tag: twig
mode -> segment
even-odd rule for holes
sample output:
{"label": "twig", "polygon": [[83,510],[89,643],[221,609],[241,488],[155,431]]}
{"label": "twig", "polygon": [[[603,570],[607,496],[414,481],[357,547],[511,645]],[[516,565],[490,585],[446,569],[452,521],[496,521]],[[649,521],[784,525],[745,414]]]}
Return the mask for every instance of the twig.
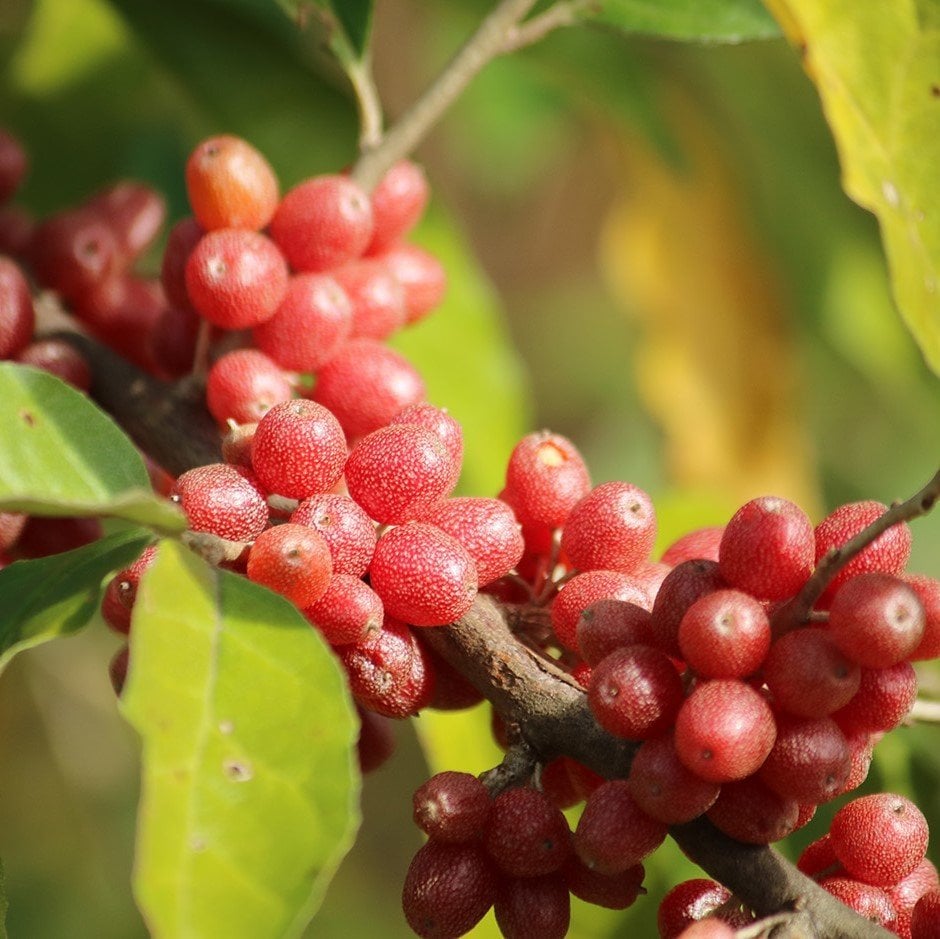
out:
{"label": "twig", "polygon": [[895,525],[912,520],[930,512],[940,496],[940,469],[931,480],[918,492],[907,500],[893,504],[885,513],[840,547],[831,549],[820,561],[812,574],[795,598],[787,603],[774,618],[774,632],[778,634],[805,623],[811,619],[812,610],[836,574],[887,530]]}
{"label": "twig", "polygon": [[760,919],[745,927],[738,929],[735,934],[735,939],[760,939],[776,927],[789,925],[794,919],[794,914],[789,912],[777,914]]}
{"label": "twig", "polygon": [[384,123],[382,104],[373,77],[370,58],[368,56],[346,65],[346,72],[355,95],[359,116],[359,150],[363,153],[378,146],[382,139]]}
{"label": "twig", "polygon": [[365,189],[370,192],[389,168],[410,153],[485,65],[500,53],[510,30],[520,23],[535,4],[536,0],[501,0],[436,79],[411,107],[387,132],[379,145],[363,153],[353,168],[351,177]]}
{"label": "twig", "polygon": [[574,25],[582,12],[601,5],[595,0],[559,0],[553,6],[526,22],[515,25],[508,31],[500,52],[506,54],[534,44],[556,29]]}
{"label": "twig", "polygon": [[505,790],[522,785],[532,778],[538,765],[538,755],[525,740],[519,740],[508,748],[500,764],[479,777],[493,797]]}

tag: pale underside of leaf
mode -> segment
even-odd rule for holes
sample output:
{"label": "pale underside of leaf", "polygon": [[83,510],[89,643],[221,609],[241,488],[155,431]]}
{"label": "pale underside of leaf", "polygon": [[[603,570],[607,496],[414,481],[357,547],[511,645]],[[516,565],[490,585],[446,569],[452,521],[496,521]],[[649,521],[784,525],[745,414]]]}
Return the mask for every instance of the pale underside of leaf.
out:
{"label": "pale underside of leaf", "polygon": [[134,614],[130,671],[122,709],[143,738],[143,774],[134,890],[153,936],[262,939],[298,936],[311,917],[336,866],[349,847],[358,824],[358,775],[353,762],[356,722],[335,659],[308,624],[286,602],[234,575],[214,571],[175,543],[162,542],[156,564],[143,580]]}
{"label": "pale underside of leaf", "polygon": [[878,217],[890,269],[895,302],[931,367],[940,372],[940,204],[936,182],[936,168],[940,159],[940,3],[935,0],[897,0],[891,3],[856,4],[841,0],[766,0],[794,45],[801,51],[805,67],[817,88],[840,155],[844,187],[849,196]]}

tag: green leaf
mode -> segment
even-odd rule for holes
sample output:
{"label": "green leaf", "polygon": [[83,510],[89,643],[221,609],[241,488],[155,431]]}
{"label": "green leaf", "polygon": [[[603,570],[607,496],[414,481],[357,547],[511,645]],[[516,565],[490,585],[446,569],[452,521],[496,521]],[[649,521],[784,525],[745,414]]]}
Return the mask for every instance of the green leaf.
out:
{"label": "green leaf", "polygon": [[138,557],[152,537],[149,532],[133,529],[117,533],[80,548],[45,558],[16,562],[0,572],[0,670],[4,667],[16,653],[57,637],[71,634],[86,626],[100,607],[103,578],[111,572],[126,566]]}
{"label": "green leaf", "polygon": [[134,883],[136,896],[154,939],[187,937],[263,939],[299,936],[321,899],[330,877],[350,846],[359,822],[358,801],[359,779],[355,761],[357,723],[337,660],[319,636],[290,603],[240,577],[211,568],[175,542],[163,541],[153,566],[142,580],[134,611],[130,670],[121,709],[143,739],[143,774]]}
{"label": "green leaf", "polygon": [[361,61],[367,56],[372,22],[373,0],[278,0],[279,5],[299,24],[312,31],[329,47],[344,66]]}
{"label": "green leaf", "polygon": [[38,515],[112,515],[168,533],[185,530],[185,518],[176,507],[152,493],[146,469],[136,449],[115,423],[85,396],[49,373],[6,362],[0,364],[0,479],[0,510],[27,512]]}
{"label": "green leaf", "polygon": [[940,2],[936,0],[901,0],[888,4],[857,4],[842,0],[768,0],[768,5],[802,54],[805,68],[816,85],[839,152],[845,190],[854,200],[877,216],[889,263],[895,301],[933,371],[940,372],[940,201],[935,183],[935,168],[940,158]]}
{"label": "green leaf", "polygon": [[779,29],[759,0],[602,0],[599,6],[587,5],[583,15],[587,19],[616,27],[626,32],[648,34],[671,39],[712,42],[740,42],[748,40],[773,38],[780,35]]}

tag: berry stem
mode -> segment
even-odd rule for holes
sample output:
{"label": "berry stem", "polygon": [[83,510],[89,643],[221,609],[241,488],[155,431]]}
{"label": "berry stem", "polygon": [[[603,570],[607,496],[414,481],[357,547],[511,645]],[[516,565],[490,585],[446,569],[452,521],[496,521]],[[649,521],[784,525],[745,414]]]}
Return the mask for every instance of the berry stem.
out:
{"label": "berry stem", "polygon": [[367,191],[371,191],[389,168],[412,151],[488,62],[502,53],[508,33],[521,22],[535,4],[536,0],[501,0],[454,56],[438,77],[404,114],[387,132],[378,145],[364,152],[353,168],[351,177]]}
{"label": "berry stem", "polygon": [[383,110],[379,94],[373,77],[369,56],[349,64],[345,69],[355,95],[359,116],[359,151],[364,153],[376,148],[382,141],[384,125]]}
{"label": "berry stem", "polygon": [[510,53],[537,43],[555,29],[575,25],[582,12],[601,7],[599,0],[559,0],[554,5],[525,23],[517,23],[508,31],[500,52],[504,54]]}
{"label": "berry stem", "polygon": [[523,785],[532,778],[538,765],[538,756],[529,744],[523,739],[510,745],[499,765],[484,773],[479,777],[493,798],[503,791]]}
{"label": "berry stem", "polygon": [[883,533],[896,524],[909,521],[930,513],[940,496],[940,469],[924,487],[905,501],[894,503],[887,511],[839,548],[829,551],[818,563],[813,573],[793,600],[787,603],[774,618],[774,634],[778,635],[812,620],[812,609],[836,574]]}

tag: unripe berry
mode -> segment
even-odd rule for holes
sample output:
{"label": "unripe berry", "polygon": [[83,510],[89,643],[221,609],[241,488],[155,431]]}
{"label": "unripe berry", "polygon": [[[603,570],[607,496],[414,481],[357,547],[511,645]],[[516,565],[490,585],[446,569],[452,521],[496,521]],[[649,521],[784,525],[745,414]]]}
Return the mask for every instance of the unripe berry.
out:
{"label": "unripe berry", "polygon": [[295,270],[317,272],[337,267],[362,255],[373,234],[372,208],[368,197],[358,185],[347,177],[339,175],[321,175],[300,183],[284,195],[270,223],[271,236],[280,247]]}
{"label": "unripe berry", "polygon": [[406,625],[386,617],[382,630],[368,633],[361,641],[339,647],[337,652],[349,678],[351,692],[362,706],[386,717],[401,719],[416,714],[427,705],[433,692],[434,677],[425,653],[412,632]]}
{"label": "unripe berry", "polygon": [[375,520],[384,524],[397,524],[414,519],[426,509],[446,495],[453,481],[453,467],[450,455],[441,440],[432,432],[416,425],[402,424],[383,427],[361,438],[351,450],[345,468],[345,479],[351,497]]}
{"label": "unripe berry", "polygon": [[270,222],[278,204],[279,190],[278,181],[270,164],[262,154],[243,139],[230,135],[218,135],[205,140],[194,149],[188,158],[185,170],[187,193],[194,215],[204,229],[238,228],[261,230]]}
{"label": "unripe berry", "polygon": [[409,867],[403,888],[402,903],[406,920],[413,931],[424,939],[457,939],[471,930],[483,917],[495,901],[497,893],[497,879],[491,862],[480,848],[473,844],[448,844],[431,840],[419,849]]}
{"label": "unripe berry", "polygon": [[330,644],[335,646],[359,642],[370,634],[381,629],[384,618],[384,608],[380,597],[360,578],[347,574],[334,573],[325,592],[316,602],[303,610],[305,616],[323,635]]}
{"label": "unripe berry", "polygon": [[503,791],[494,799],[491,816],[484,837],[484,842],[487,852],[503,872],[515,877],[532,877],[548,874],[559,870],[572,852],[570,831],[564,815],[542,792],[529,788],[517,788]]}
{"label": "unripe berry", "polygon": [[443,842],[456,843],[471,841],[479,837],[485,829],[492,811],[492,801],[487,789],[478,778],[468,773],[445,771],[435,775],[415,791],[413,798],[413,815],[415,823],[432,839]]}
{"label": "unripe berry", "polygon": [[210,533],[232,541],[252,541],[266,528],[269,516],[265,494],[248,472],[225,464],[211,464],[186,471],[177,480],[170,498],[179,502],[188,519],[189,526],[193,531]]}
{"label": "unripe berry", "polygon": [[403,408],[423,400],[426,395],[425,384],[419,373],[401,354],[374,340],[356,339],[347,342],[318,373],[312,397],[334,414],[350,439],[364,435],[389,423]]}
{"label": "unripe berry", "polygon": [[268,490],[289,498],[303,499],[332,488],[342,475],[347,453],[346,440],[338,421],[327,409],[314,402],[306,400],[294,400],[274,405],[259,421],[252,444],[252,463],[260,481]]}
{"label": "unripe berry", "polygon": [[855,799],[840,808],[833,818],[830,829],[832,847],[838,859],[853,878],[878,886],[888,886],[896,883],[913,871],[924,858],[928,840],[928,825],[923,813],[909,800],[902,796],[889,793],[880,793]]}
{"label": "unripe berry", "polygon": [[540,877],[509,878],[501,882],[494,905],[495,918],[504,939],[563,939],[567,935],[570,919],[570,896],[563,875],[557,873]]}
{"label": "unripe berry", "polygon": [[253,327],[273,317],[286,294],[288,286],[288,271],[284,257],[272,241],[260,233],[236,228],[212,230],[203,236],[190,253],[185,269],[186,290],[193,306],[208,321],[224,329],[233,330]]}
{"label": "unripe berry", "polygon": [[680,624],[678,639],[683,658],[700,676],[712,678],[742,678],[756,671],[763,661],[770,647],[771,633],[769,619],[762,605],[751,596],[736,590],[718,590],[701,597],[690,606]]}
{"label": "unripe berry", "polygon": [[454,622],[469,610],[477,593],[476,567],[468,552],[453,538],[434,526],[416,522],[410,522],[389,530],[378,540],[369,570],[372,587],[379,594],[389,615],[415,626],[436,626]]}
{"label": "unripe berry", "polygon": [[332,575],[332,564],[328,544],[313,528],[288,523],[271,527],[258,535],[248,554],[247,571],[249,579],[283,595],[301,609],[312,606],[324,595]]}
{"label": "unripe berry", "polygon": [[682,705],[675,722],[675,746],[680,759],[691,770],[704,779],[720,782],[742,779],[755,772],[771,752],[776,736],[776,726],[771,709],[762,695],[744,682],[727,679],[717,679],[698,684]]}
{"label": "unripe berry", "polygon": [[315,528],[327,542],[330,548],[335,573],[361,577],[367,570],[373,554],[377,540],[375,524],[360,506],[347,496],[330,493],[313,494],[301,503],[291,516],[290,522]]}
{"label": "unripe berry", "polygon": [[590,492],[590,479],[583,458],[572,443],[560,435],[544,431],[525,436],[512,451],[507,468],[505,498],[515,510],[518,518],[523,524],[540,523],[553,528],[562,526],[575,504]]}
{"label": "unripe berry", "polygon": [[476,565],[479,585],[483,586],[509,573],[521,559],[524,547],[520,527],[511,508],[501,500],[475,497],[460,497],[439,500],[420,512],[418,519],[438,527],[455,538],[468,550]]}
{"label": "unripe berry", "polygon": [[[849,561],[831,580],[823,597],[824,602],[829,600],[843,583],[858,574],[873,571],[897,575],[902,573],[908,561],[911,545],[911,531],[905,522],[891,527]],[[815,556],[817,563],[832,549],[841,548],[844,544],[887,511],[887,505],[870,500],[841,505],[815,527]]]}
{"label": "unripe berry", "polygon": [[923,636],[925,619],[925,611],[915,591],[897,577],[876,572],[868,572],[856,576],[843,583],[833,598],[829,614],[828,631],[842,652],[848,657],[868,668],[886,668],[905,660],[918,646]]}
{"label": "unripe berry", "polygon": [[240,349],[225,354],[214,363],[207,376],[206,383],[206,402],[210,412],[219,424],[223,425],[230,420],[240,424],[256,423],[273,405],[290,400],[292,396],[292,386],[283,370],[262,352],[254,349]]}
{"label": "unripe berry", "polygon": [[325,274],[296,274],[289,278],[285,295],[271,318],[253,328],[252,337],[255,344],[283,368],[299,372],[315,372],[327,364],[339,351],[351,333],[352,323],[352,307],[348,296],[334,278]]}
{"label": "unripe berry", "polygon": [[605,782],[590,794],[578,822],[573,841],[575,851],[587,867],[609,876],[620,874],[638,864],[663,842],[667,833],[667,825],[652,818],[639,808],[630,794],[628,783],[622,779]]}
{"label": "unripe berry", "polygon": [[623,482],[608,482],[597,487],[575,505],[565,520],[562,535],[562,548],[572,566],[578,570],[605,569],[633,573],[648,558],[656,536],[656,517],[650,496],[634,484]]}
{"label": "unripe berry", "polygon": [[775,600],[785,599],[796,593],[811,574],[814,564],[814,538],[812,524],[801,508],[786,499],[768,496],[752,500],[739,509],[725,527],[719,550],[719,566],[722,577],[730,584],[760,599]]}
{"label": "unripe berry", "polygon": [[588,702],[598,723],[612,734],[630,740],[642,740],[660,735],[672,726],[683,703],[684,690],[681,678],[670,660],[664,653],[646,646],[634,645],[615,651],[596,665],[591,676],[588,694]]}

